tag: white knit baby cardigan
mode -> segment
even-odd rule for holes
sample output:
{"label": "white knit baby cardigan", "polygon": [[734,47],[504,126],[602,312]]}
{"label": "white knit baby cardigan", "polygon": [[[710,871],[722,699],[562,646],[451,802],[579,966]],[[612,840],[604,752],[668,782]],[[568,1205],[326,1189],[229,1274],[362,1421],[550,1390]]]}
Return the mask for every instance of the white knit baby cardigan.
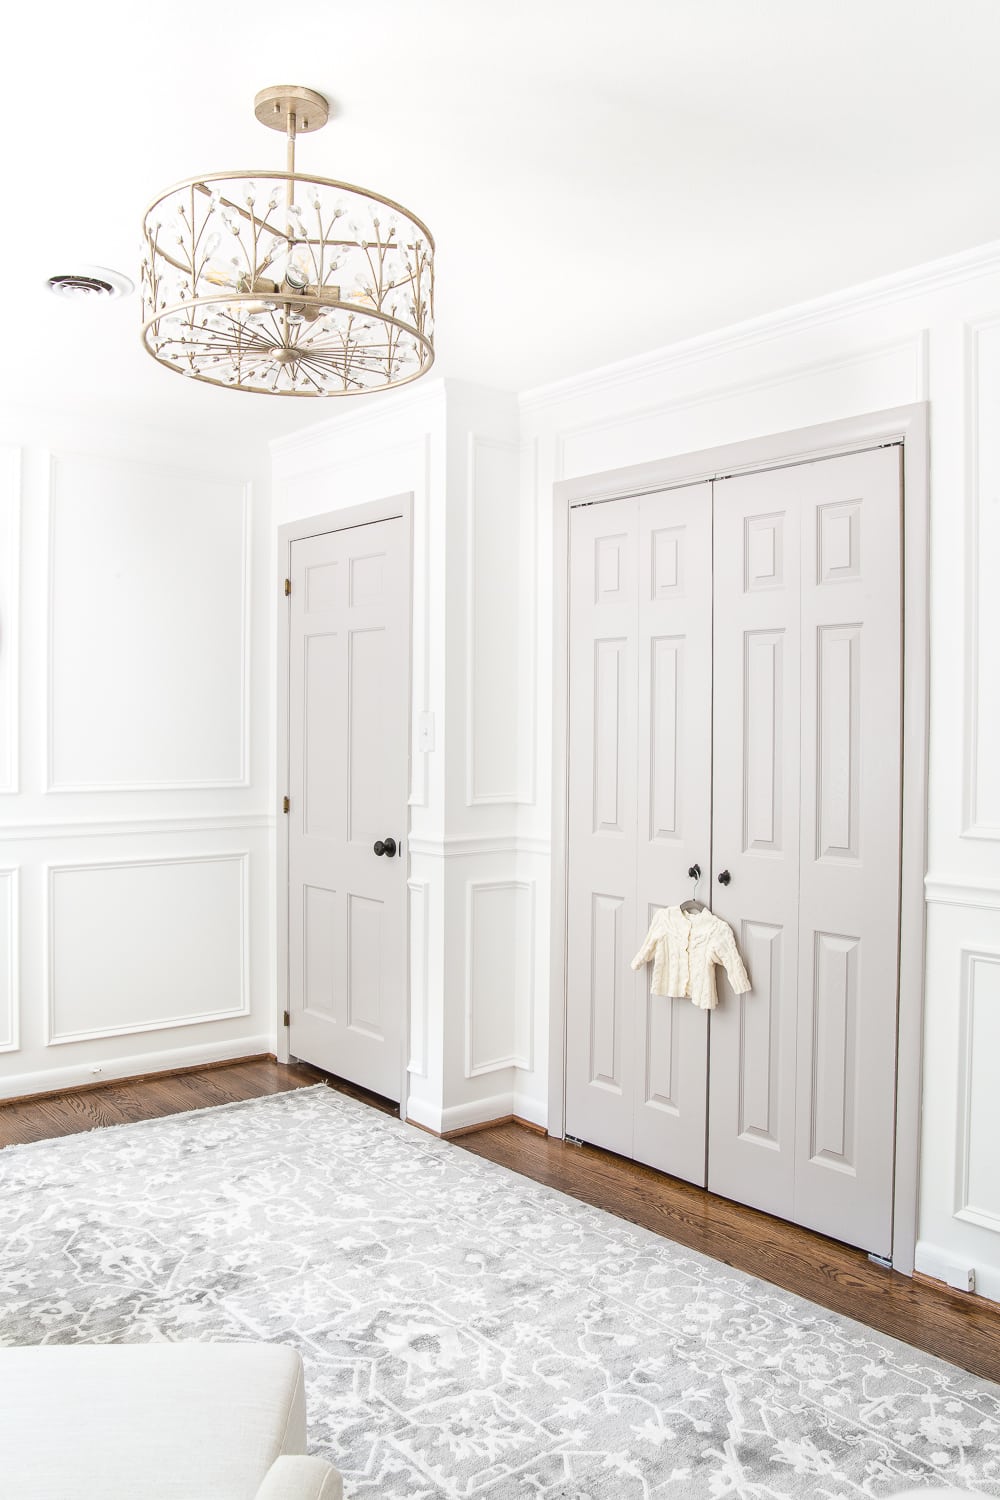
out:
{"label": "white knit baby cardigan", "polygon": [[730,926],[706,908],[689,916],[678,905],[660,909],[654,917],[639,952],[632,961],[632,969],[637,970],[652,957],[654,964],[650,989],[653,994],[674,997],[690,997],[697,1008],[712,1009],[718,1005],[715,972],[716,963],[723,966],[734,992],[740,994],[750,991],[751,985]]}

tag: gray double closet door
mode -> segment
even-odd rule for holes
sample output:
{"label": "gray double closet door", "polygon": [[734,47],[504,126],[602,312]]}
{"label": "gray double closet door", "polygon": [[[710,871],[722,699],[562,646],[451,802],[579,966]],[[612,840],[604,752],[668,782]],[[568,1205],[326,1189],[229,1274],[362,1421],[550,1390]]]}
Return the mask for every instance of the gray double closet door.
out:
{"label": "gray double closet door", "polygon": [[[573,509],[570,524],[570,607],[566,1132],[885,1257],[891,1251],[901,826],[901,448],[891,447]],[[750,993],[735,997],[719,969],[717,1010],[649,993],[652,965],[634,973],[629,965],[657,909],[688,899],[694,863],[704,872],[697,894],[732,926],[752,983]]]}

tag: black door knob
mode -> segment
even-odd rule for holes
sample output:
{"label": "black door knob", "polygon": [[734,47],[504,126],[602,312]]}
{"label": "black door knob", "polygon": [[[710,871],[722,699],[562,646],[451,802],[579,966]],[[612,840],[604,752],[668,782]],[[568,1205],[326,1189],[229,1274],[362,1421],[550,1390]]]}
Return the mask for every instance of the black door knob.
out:
{"label": "black door knob", "polygon": [[380,840],[376,841],[373,847],[376,856],[384,856],[391,858],[397,853],[397,844],[394,838],[389,837],[384,840]]}
{"label": "black door knob", "polygon": [[725,886],[728,886],[731,880],[731,875],[727,868],[719,873],[718,878],[719,883]]}

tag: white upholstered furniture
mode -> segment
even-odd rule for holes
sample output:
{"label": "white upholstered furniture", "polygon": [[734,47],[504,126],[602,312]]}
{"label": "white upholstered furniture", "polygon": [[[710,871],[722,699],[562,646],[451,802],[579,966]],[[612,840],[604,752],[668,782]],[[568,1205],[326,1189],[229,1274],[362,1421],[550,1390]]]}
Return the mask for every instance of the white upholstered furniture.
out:
{"label": "white upholstered furniture", "polygon": [[306,1421],[303,1369],[298,1353],[284,1347],[258,1344],[159,1343],[136,1345],[86,1345],[0,1348],[0,1487],[5,1500],[256,1500],[341,1500],[340,1475],[322,1459],[305,1457]]}

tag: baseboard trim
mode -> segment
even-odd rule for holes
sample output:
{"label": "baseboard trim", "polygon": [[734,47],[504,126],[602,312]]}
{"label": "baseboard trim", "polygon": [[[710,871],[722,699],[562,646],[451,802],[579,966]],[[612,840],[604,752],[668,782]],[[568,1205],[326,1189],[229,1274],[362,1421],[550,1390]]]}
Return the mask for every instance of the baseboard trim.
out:
{"label": "baseboard trim", "polygon": [[[948,1285],[946,1281],[915,1269],[912,1273],[912,1281],[937,1293],[942,1293],[965,1300],[976,1299],[978,1294]],[[989,1302],[989,1299],[979,1298],[980,1301]]]}
{"label": "baseboard trim", "polygon": [[407,1122],[425,1130],[439,1138],[449,1139],[472,1130],[486,1129],[503,1123],[516,1122],[543,1134],[548,1134],[544,1108],[529,1096],[512,1089],[490,1096],[442,1108],[411,1095],[408,1099],[405,1116]]}
{"label": "baseboard trim", "polygon": [[452,1140],[473,1133],[489,1129],[512,1122],[514,1117],[511,1113],[483,1121],[465,1125],[441,1133],[441,1139]]}
{"label": "baseboard trim", "polygon": [[[211,1068],[264,1060],[276,1060],[271,1038],[244,1038],[235,1045],[174,1049],[158,1059],[155,1053],[129,1057],[103,1064],[100,1078],[89,1077],[92,1065],[81,1065],[16,1076],[0,1086],[0,1106],[38,1100],[59,1095],[81,1093],[115,1084],[128,1084],[156,1078],[203,1071]],[[9,1094],[3,1090],[8,1087],[19,1091]]]}
{"label": "baseboard trim", "polygon": [[450,1140],[513,1122],[515,1117],[511,1114],[507,1114],[492,1119],[463,1126],[442,1133],[442,1139]]}
{"label": "baseboard trim", "polygon": [[945,1281],[916,1270],[912,1273],[912,1281],[934,1292],[955,1298],[964,1303],[968,1303],[989,1309],[1000,1319],[1000,1303],[994,1298],[977,1291],[968,1291],[954,1287]]}
{"label": "baseboard trim", "polygon": [[486,1130],[506,1124],[513,1123],[538,1135],[547,1136],[548,1132],[544,1126],[514,1114],[508,1114],[480,1122],[473,1123],[443,1132],[437,1131],[408,1116],[405,1122],[439,1139],[452,1140],[469,1134]]}

